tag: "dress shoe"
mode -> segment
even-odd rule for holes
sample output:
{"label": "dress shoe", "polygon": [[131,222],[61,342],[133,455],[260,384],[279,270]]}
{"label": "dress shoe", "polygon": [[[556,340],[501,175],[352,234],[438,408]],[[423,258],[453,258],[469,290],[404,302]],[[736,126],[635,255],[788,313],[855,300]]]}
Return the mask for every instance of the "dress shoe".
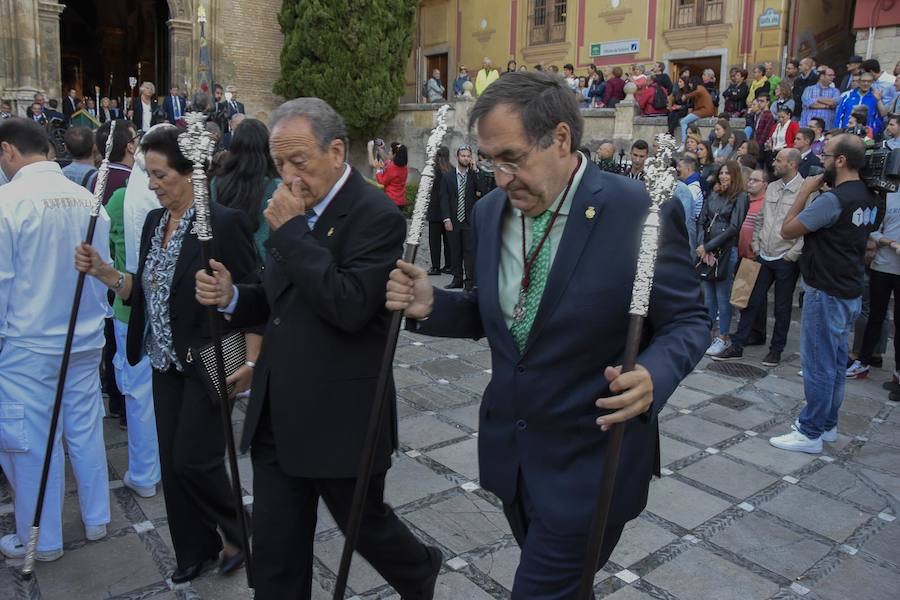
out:
{"label": "dress shoe", "polygon": [[208,560],[183,568],[178,568],[172,573],[171,578],[173,584],[180,584],[188,582],[200,576],[213,562],[212,560]]}
{"label": "dress shoe", "polygon": [[229,557],[223,554],[219,568],[219,574],[224,576],[230,574],[240,568],[244,563],[244,555],[242,551],[239,551]]}
{"label": "dress shoe", "polygon": [[432,276],[437,276],[441,274],[441,270],[436,268],[431,268],[433,269],[428,270],[427,275]]}
{"label": "dress shoe", "polygon": [[445,286],[445,289],[462,289],[463,287],[463,282],[459,279],[454,278],[449,284]]}
{"label": "dress shoe", "polygon": [[433,570],[432,574],[424,581],[418,593],[411,597],[402,596],[401,600],[433,600],[436,583],[441,567],[443,560],[443,553],[436,547],[429,546],[426,547]]}
{"label": "dress shoe", "polygon": [[450,267],[448,266],[441,268],[441,273],[446,274],[452,274],[452,271]]}

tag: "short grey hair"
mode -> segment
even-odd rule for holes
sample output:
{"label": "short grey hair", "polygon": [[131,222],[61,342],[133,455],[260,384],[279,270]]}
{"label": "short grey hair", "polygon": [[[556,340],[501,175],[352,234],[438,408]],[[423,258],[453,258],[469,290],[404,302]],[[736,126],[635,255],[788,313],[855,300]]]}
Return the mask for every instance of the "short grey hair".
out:
{"label": "short grey hair", "polygon": [[341,115],[324,100],[314,97],[303,97],[287,101],[274,110],[270,122],[270,130],[274,130],[279,121],[290,118],[304,118],[308,120],[322,150],[326,151],[333,140],[340,140],[347,146],[347,131],[345,123]]}
{"label": "short grey hair", "polygon": [[553,74],[540,71],[526,71],[522,72],[510,72],[490,85],[478,99],[470,114],[468,126],[470,130],[474,128],[479,120],[499,105],[506,105],[519,113],[526,134],[529,139],[544,148],[551,146],[553,132],[560,123],[566,123],[571,131],[571,152],[575,153],[581,145],[581,141],[584,128],[584,120],[574,94],[563,79]]}
{"label": "short grey hair", "polygon": [[155,87],[153,83],[148,81],[146,81],[141,84],[139,91],[144,91],[142,90],[147,89],[151,95],[156,93],[155,92]]}
{"label": "short grey hair", "polygon": [[192,100],[192,106],[193,110],[201,112],[205,111],[209,108],[211,103],[209,93],[200,91],[194,94]]}

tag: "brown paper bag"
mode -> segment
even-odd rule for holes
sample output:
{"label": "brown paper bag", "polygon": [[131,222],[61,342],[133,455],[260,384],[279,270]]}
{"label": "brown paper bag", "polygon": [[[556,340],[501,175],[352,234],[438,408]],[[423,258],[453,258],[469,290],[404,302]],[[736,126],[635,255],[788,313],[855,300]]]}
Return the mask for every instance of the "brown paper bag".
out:
{"label": "brown paper bag", "polygon": [[742,258],[738,269],[734,279],[730,301],[731,305],[739,309],[744,309],[747,307],[761,267],[760,263],[752,259]]}

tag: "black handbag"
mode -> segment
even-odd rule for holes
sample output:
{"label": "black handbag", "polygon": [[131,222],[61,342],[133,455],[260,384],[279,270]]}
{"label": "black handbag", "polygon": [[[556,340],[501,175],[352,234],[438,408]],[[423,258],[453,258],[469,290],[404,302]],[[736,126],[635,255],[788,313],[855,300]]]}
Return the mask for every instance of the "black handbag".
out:
{"label": "black handbag", "polygon": [[[712,265],[707,264],[703,257],[698,257],[695,263],[695,269],[702,281],[713,282],[721,281],[726,279],[728,274],[727,271],[729,261],[727,258],[731,248],[725,247],[720,247],[712,252],[716,262]],[[705,230],[708,235],[711,231],[713,226],[719,215],[719,211],[718,210]]]}
{"label": "black handbag", "polygon": [[[187,361],[194,364],[214,404],[218,404],[223,397],[230,398],[234,391],[234,385],[230,383],[225,391],[225,382],[221,380],[216,364],[214,343],[210,343],[198,348],[191,348]],[[222,337],[222,350],[226,377],[233,375],[246,361],[246,343],[244,333],[240,331],[234,331]]]}

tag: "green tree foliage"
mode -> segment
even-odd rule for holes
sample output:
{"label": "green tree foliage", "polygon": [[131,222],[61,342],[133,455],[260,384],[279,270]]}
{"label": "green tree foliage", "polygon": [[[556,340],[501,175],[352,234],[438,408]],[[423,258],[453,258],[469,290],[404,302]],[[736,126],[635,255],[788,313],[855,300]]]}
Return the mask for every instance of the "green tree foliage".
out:
{"label": "green tree foliage", "polygon": [[281,74],[274,86],[274,92],[287,98],[314,96],[325,100],[344,117],[351,137],[359,139],[372,137],[397,114],[399,99],[404,90],[406,66],[412,48],[417,0],[284,0],[279,20],[284,36],[284,44],[281,55]]}

